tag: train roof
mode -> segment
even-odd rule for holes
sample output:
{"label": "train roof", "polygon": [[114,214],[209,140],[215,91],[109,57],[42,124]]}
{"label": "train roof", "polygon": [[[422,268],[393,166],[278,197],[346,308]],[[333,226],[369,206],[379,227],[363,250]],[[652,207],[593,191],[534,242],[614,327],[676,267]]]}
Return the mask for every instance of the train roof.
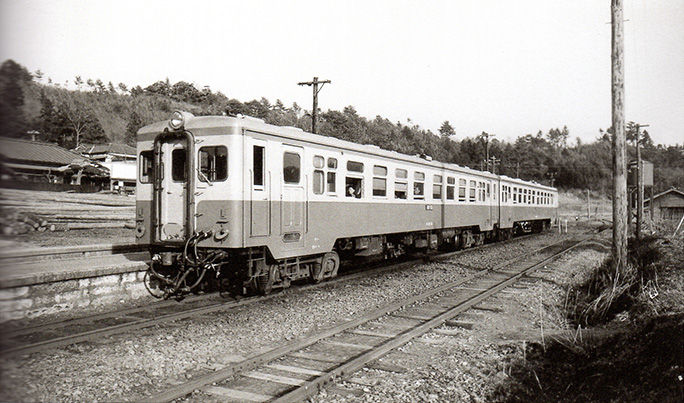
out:
{"label": "train roof", "polygon": [[[327,136],[306,132],[299,128],[288,126],[279,126],[266,123],[261,119],[239,115],[235,117],[225,116],[197,116],[184,112],[186,119],[183,126],[185,130],[201,129],[212,134],[226,134],[226,128],[234,128],[233,133],[239,133],[238,129],[242,128],[292,140],[299,141],[377,156],[428,166],[447,169],[493,179],[498,179],[513,183],[555,191],[555,188],[537,183],[509,177],[454,164],[435,161],[428,157],[413,156],[383,149],[375,145],[368,144],[364,145]],[[152,140],[157,134],[170,129],[170,119],[151,124],[143,127],[138,131],[138,139]]]}

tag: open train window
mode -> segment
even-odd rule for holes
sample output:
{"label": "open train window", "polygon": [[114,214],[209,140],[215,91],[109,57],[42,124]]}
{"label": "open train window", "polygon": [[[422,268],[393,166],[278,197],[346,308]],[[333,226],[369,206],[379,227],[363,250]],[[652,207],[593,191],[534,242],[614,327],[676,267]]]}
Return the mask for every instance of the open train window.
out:
{"label": "open train window", "polygon": [[151,183],[154,173],[154,154],[152,150],[149,150],[140,152],[139,174],[140,182],[143,183]]}
{"label": "open train window", "polygon": [[395,171],[395,176],[394,199],[407,199],[408,193],[408,172],[406,169],[396,168]]}
{"label": "open train window", "polygon": [[346,197],[361,198],[363,194],[363,179],[354,177],[346,177],[345,181]]}
{"label": "open train window", "polygon": [[283,178],[285,183],[290,184],[300,184],[301,168],[301,158],[299,154],[290,152],[285,152],[283,158]]}
{"label": "open train window", "polygon": [[424,197],[424,188],[425,174],[422,172],[414,172],[414,199],[423,199]]}
{"label": "open train window", "polygon": [[199,166],[200,172],[199,179],[204,182],[224,181],[227,177],[227,161],[228,163],[227,148],[224,146],[211,146],[209,147],[202,147],[199,151]]}
{"label": "open train window", "polygon": [[186,149],[174,149],[172,152],[172,180],[177,182],[186,181]]}

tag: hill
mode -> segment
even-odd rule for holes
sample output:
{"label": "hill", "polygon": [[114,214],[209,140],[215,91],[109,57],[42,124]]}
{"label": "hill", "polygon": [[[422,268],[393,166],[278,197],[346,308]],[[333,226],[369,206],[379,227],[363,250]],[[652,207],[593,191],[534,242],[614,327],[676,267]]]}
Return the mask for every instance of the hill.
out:
{"label": "hill", "polygon": [[[144,88],[137,86],[130,88],[124,83],[115,84],[76,76],[72,84],[64,85],[45,80],[41,71],[31,73],[15,61],[7,60],[0,67],[0,135],[22,138],[29,135],[38,140],[53,142],[71,149],[82,143],[135,143],[135,133],[143,125],[168,118],[173,109],[182,109],[197,115],[243,114],[260,118],[271,124],[293,126],[308,130],[312,127],[310,113],[295,104],[287,108],[279,99],[274,104],[265,98],[244,102],[230,98],[220,92],[213,92],[208,88],[198,89],[193,84],[182,81],[173,84],[163,79]],[[342,111],[332,110],[320,112],[319,133],[363,144],[370,144],[411,155],[429,155],[436,160],[493,171],[506,175],[553,185],[566,189],[589,189],[606,195],[612,187],[610,129],[606,131],[597,128],[598,137],[592,144],[582,144],[578,138],[574,144],[569,144],[570,133],[567,127],[550,129],[545,133],[540,130],[535,134],[523,134],[513,143],[492,139],[485,133],[458,141],[453,139],[454,130],[446,120],[437,134],[413,124],[394,123],[380,116],[370,119],[358,115],[353,106],[347,106]],[[643,157],[654,163],[655,193],[674,187],[684,188],[684,145],[665,146],[652,144],[648,132],[643,132]],[[628,138],[632,138],[636,125],[632,121],[628,127]],[[489,167],[485,162],[486,155],[492,156]],[[634,146],[629,145],[629,154],[634,155]]]}

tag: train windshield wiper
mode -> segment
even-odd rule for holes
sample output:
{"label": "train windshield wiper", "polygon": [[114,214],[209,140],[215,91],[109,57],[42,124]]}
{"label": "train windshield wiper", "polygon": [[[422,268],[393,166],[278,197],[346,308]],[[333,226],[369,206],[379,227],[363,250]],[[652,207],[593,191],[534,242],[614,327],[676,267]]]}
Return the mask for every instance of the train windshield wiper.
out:
{"label": "train windshield wiper", "polygon": [[199,177],[200,175],[200,179],[206,182],[211,186],[213,186],[213,184],[205,174],[199,169],[197,170]]}

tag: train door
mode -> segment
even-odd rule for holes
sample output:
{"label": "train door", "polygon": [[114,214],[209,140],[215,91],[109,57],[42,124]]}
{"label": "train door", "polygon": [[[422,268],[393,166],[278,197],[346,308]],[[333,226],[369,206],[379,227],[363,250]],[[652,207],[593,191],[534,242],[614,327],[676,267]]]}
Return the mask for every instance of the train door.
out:
{"label": "train door", "polygon": [[245,167],[248,167],[249,177],[248,181],[250,186],[249,193],[250,197],[249,204],[250,237],[254,237],[269,236],[271,228],[270,179],[270,172],[268,168],[267,149],[267,141],[256,139],[252,137],[246,137]]}
{"label": "train door", "polygon": [[188,183],[187,158],[193,158],[187,154],[187,140],[183,138],[172,138],[160,144],[160,167],[161,173],[160,178],[161,186],[157,189],[159,204],[158,210],[159,228],[158,236],[160,241],[184,240],[186,233],[186,210]]}
{"label": "train door", "polygon": [[284,249],[290,250],[300,248],[304,246],[304,237],[306,217],[306,211],[305,207],[306,197],[305,187],[306,179],[304,175],[303,164],[303,159],[304,155],[303,148],[299,147],[284,145],[282,155],[282,178],[281,209],[281,236],[285,246]]}
{"label": "train door", "polygon": [[499,193],[498,184],[496,181],[488,180],[487,185],[487,191],[489,198],[489,207],[490,213],[489,213],[492,225],[493,226],[499,224],[500,215],[499,206]]}

